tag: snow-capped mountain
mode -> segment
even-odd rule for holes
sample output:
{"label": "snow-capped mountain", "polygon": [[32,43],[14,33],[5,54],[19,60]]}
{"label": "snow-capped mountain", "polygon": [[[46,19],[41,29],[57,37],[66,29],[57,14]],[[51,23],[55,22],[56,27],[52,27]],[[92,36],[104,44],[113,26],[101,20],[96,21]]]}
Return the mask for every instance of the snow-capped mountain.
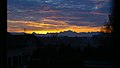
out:
{"label": "snow-capped mountain", "polygon": [[93,35],[97,35],[101,33],[97,32],[95,32],[87,33],[83,32],[85,33],[77,33],[70,30],[62,32],[61,32],[56,36],[60,36],[58,37],[62,36],[75,37],[92,37]]}
{"label": "snow-capped mountain", "polygon": [[62,32],[61,32],[57,35],[58,37],[63,36],[74,37],[78,36],[78,33],[74,32],[70,30]]}

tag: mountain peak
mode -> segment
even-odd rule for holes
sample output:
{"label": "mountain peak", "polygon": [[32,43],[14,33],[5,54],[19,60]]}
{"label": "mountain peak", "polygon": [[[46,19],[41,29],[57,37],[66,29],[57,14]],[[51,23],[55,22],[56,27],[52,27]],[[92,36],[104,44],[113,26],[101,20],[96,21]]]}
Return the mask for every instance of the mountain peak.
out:
{"label": "mountain peak", "polygon": [[70,30],[66,30],[68,31],[61,32],[57,35],[60,36],[64,36],[73,37],[77,36],[77,33]]}
{"label": "mountain peak", "polygon": [[72,31],[72,30],[68,30],[63,32],[66,32],[77,33]]}

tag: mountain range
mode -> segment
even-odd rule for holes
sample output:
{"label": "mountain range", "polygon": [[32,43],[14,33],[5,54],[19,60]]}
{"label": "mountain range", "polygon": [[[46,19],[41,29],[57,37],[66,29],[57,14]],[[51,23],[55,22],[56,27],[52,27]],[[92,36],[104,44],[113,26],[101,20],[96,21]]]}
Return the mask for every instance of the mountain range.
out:
{"label": "mountain range", "polygon": [[37,34],[33,33],[34,35],[42,37],[50,37],[54,36],[61,37],[67,36],[68,37],[92,37],[93,35],[97,35],[101,33],[99,32],[89,32],[85,33],[85,32],[80,33],[74,32],[70,30],[69,30],[67,31],[66,31],[58,33],[53,33],[41,34]]}

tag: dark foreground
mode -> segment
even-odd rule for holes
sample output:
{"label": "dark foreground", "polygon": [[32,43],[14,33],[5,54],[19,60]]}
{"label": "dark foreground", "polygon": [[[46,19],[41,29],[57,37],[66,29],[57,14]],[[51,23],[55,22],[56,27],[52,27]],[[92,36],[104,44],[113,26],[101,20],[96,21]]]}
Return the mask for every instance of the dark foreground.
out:
{"label": "dark foreground", "polygon": [[[15,36],[13,36],[9,34],[8,37],[8,52],[7,57],[8,57],[7,61],[8,61],[7,67],[10,68],[47,68],[62,68],[66,67],[77,68],[114,68],[113,66],[112,49],[111,40],[107,38],[109,38],[110,37],[105,38],[103,37],[99,38],[95,37],[97,42],[97,40],[101,40],[101,45],[100,45],[96,47],[92,46],[93,43],[87,42],[86,43],[84,48],[80,46],[74,44],[74,47],[73,44],[74,42],[71,41],[71,43],[65,44],[62,43],[58,44],[48,44],[44,45],[45,41],[44,43],[40,41],[43,41],[43,38],[42,40],[33,35]],[[56,40],[53,36],[52,39],[49,41],[53,40],[57,41]],[[80,43],[76,40],[80,40],[79,38],[75,40],[80,44]],[[69,39],[65,41],[68,42],[68,41],[70,38]],[[62,42],[58,40],[57,42]],[[63,40],[65,39],[64,37]],[[25,46],[20,46],[23,45]],[[71,39],[73,39],[72,37]],[[103,41],[105,42],[102,42]],[[19,46],[16,46],[17,45]]]}

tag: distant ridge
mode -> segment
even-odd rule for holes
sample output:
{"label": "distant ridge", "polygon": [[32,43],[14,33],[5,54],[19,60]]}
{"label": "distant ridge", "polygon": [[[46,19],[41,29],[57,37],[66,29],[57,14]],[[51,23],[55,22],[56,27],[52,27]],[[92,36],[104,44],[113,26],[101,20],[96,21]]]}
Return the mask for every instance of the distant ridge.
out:
{"label": "distant ridge", "polygon": [[8,32],[12,35],[24,35],[26,33],[22,32]]}
{"label": "distant ridge", "polygon": [[66,30],[68,31],[64,31],[59,33],[54,33],[42,34],[35,34],[34,32],[34,35],[42,37],[54,37],[52,36],[62,37],[66,36],[67,37],[92,37],[93,35],[97,35],[101,33],[99,32],[86,32],[78,33],[70,30]]}
{"label": "distant ridge", "polygon": [[[54,33],[40,34],[36,34],[34,31],[32,34],[38,37],[54,37],[52,36],[61,37],[65,37],[63,36],[70,37],[92,37],[93,35],[97,35],[101,33],[99,32],[84,32],[78,33],[71,30],[66,30],[68,31],[64,31],[59,33]],[[12,35],[23,35],[27,33],[21,32],[17,33],[19,32],[8,32]]]}

